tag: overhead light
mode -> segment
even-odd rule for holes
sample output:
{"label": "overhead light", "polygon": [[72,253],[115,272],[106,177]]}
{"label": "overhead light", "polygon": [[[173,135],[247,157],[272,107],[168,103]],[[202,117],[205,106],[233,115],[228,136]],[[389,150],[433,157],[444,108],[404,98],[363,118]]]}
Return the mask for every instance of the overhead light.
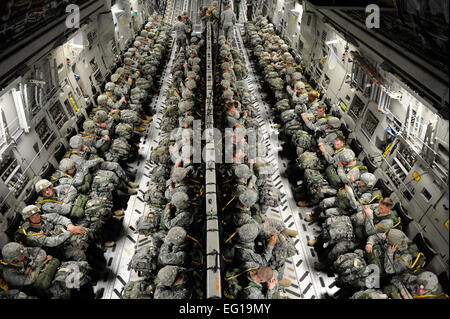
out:
{"label": "overhead light", "polygon": [[340,41],[337,39],[333,40],[332,40],[325,42],[327,45],[338,43]]}

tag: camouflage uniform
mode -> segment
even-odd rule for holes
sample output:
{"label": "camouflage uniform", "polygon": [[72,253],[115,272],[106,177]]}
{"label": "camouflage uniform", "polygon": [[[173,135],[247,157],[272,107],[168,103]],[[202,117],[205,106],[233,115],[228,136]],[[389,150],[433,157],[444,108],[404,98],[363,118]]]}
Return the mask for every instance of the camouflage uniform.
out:
{"label": "camouflage uniform", "polygon": [[[448,299],[448,295],[443,290],[436,275],[429,271],[422,271],[415,274],[411,274],[406,272],[400,275],[394,276],[391,280],[391,285],[383,287],[383,292],[393,299],[415,299]],[[421,294],[418,291],[418,287],[424,290]]]}
{"label": "camouflage uniform", "polygon": [[[155,291],[154,295],[154,299],[190,299],[193,293],[192,288],[191,279],[188,272],[183,268],[176,266],[166,266],[159,271],[157,276],[158,282]],[[175,281],[181,276],[184,278],[180,282],[175,285]]]}
{"label": "camouflage uniform", "polygon": [[[5,245],[2,249],[3,262],[6,264],[3,268],[3,277],[9,286],[20,288],[33,284],[37,279],[41,270],[44,266],[43,262],[47,256],[46,252],[42,249],[38,247],[24,247],[16,242],[12,242]],[[31,268],[33,270],[28,274],[23,273],[27,267]],[[16,260],[23,254],[26,258],[20,262]]]}

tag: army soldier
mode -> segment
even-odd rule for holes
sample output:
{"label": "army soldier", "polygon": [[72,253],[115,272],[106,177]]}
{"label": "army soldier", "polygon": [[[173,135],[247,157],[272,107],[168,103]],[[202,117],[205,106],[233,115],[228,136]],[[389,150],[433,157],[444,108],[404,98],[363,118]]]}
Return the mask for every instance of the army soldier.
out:
{"label": "army soldier", "polygon": [[120,109],[118,110],[125,108],[127,102],[124,96],[123,95],[118,98],[120,98],[118,101],[114,92],[116,88],[116,87],[115,83],[111,82],[107,82],[105,85],[105,95],[106,95],[108,99],[107,103],[110,108],[113,109]]}
{"label": "army soldier", "polygon": [[42,216],[40,209],[34,205],[29,205],[23,209],[21,213],[23,218],[24,222],[19,228],[16,234],[16,238],[24,240],[28,246],[34,246],[50,248],[62,246],[64,250],[64,257],[73,260],[86,260],[86,256],[84,251],[87,247],[87,235],[83,227],[73,225],[70,219],[55,213],[43,214]]}
{"label": "army soldier", "polygon": [[206,14],[209,18],[211,22],[212,26],[213,36],[213,43],[217,43],[218,39],[218,24],[220,20],[219,10],[219,5],[217,1],[214,1],[212,4],[213,7],[209,9],[208,10]]}
{"label": "army soldier", "polygon": [[54,187],[52,183],[45,179],[40,179],[35,185],[36,192],[40,195],[36,201],[36,205],[43,211],[47,213],[57,213],[65,216],[70,214],[72,208],[72,204],[77,195],[77,191],[76,188],[70,185],[64,184]]}
{"label": "army soldier", "polygon": [[383,288],[383,292],[393,299],[449,299],[448,295],[443,290],[438,280],[438,277],[433,273],[429,271],[423,271],[417,274],[412,274],[407,272],[394,276],[391,280],[391,284]]}
{"label": "army soldier", "polygon": [[188,210],[190,206],[189,197],[185,192],[179,191],[172,195],[170,204],[166,206],[166,208],[161,217],[162,229],[170,229],[175,226],[179,226],[185,229],[189,229],[194,220],[194,214]]}
{"label": "army soldier", "polygon": [[198,16],[199,16],[202,26],[202,33],[205,32],[206,28],[206,22],[208,18],[206,15],[206,8],[200,7],[199,10]]}
{"label": "army soldier", "polygon": [[236,22],[236,17],[235,13],[231,10],[231,5],[227,4],[226,7],[225,11],[222,12],[221,19],[221,23],[223,30],[225,36],[227,41],[231,41],[233,34],[234,26]]}
{"label": "army soldier", "polygon": [[[188,235],[184,228],[176,226],[170,229],[160,249],[158,260],[161,265],[171,265],[189,267],[192,265],[201,265],[202,256],[201,255],[201,247],[196,239]],[[190,245],[190,242],[186,242],[190,238],[195,245]]]}
{"label": "army soldier", "polygon": [[336,164],[343,161],[340,157],[340,154],[343,150],[348,149],[345,145],[345,141],[344,137],[340,136],[337,136],[333,142],[333,146],[335,150],[333,154],[331,155],[326,149],[323,143],[318,144],[319,148],[327,162],[330,164]]}
{"label": "army soldier", "polygon": [[244,268],[254,267],[254,263],[262,267],[267,265],[272,257],[272,252],[274,247],[277,240],[277,236],[276,233],[270,233],[268,241],[263,254],[259,254],[254,251],[255,239],[259,235],[260,229],[256,223],[249,223],[243,225],[236,230],[237,237],[234,244],[234,259],[237,264]]}
{"label": "army soldier", "polygon": [[352,186],[346,184],[344,188],[339,190],[337,196],[323,199],[317,208],[313,209],[313,213],[307,216],[304,220],[309,221],[317,220],[319,213],[324,211],[327,217],[340,215],[344,214],[348,215],[354,212],[362,211],[364,205],[371,203],[376,199],[381,197],[381,192],[377,190],[372,190],[377,180],[375,176],[371,173],[366,172],[362,174],[359,180],[355,182],[351,182]]}
{"label": "army soldier", "polygon": [[[369,237],[368,244],[366,245],[367,259],[369,263],[377,265],[380,270],[380,275],[387,274],[400,274],[405,271],[412,271],[417,270],[424,266],[425,262],[425,257],[418,251],[418,247],[400,230],[396,229],[390,229],[389,231],[381,235],[376,242],[375,241],[373,236]],[[374,243],[379,243],[378,246]]]}
{"label": "army soldier", "polygon": [[84,141],[79,135],[75,135],[70,139],[69,143],[73,149],[72,154],[70,157],[75,163],[79,169],[85,169],[89,168],[94,167],[99,164],[100,169],[109,171],[114,173],[121,181],[121,188],[129,194],[132,195],[136,194],[138,192],[133,188],[138,188],[139,184],[130,181],[124,169],[119,165],[121,164],[115,162],[105,161],[101,158],[97,158],[90,160],[86,160],[88,155],[87,150],[85,145],[83,145]]}
{"label": "army soldier", "polygon": [[64,184],[68,184],[73,186],[77,188],[77,191],[85,193],[90,190],[90,183],[92,179],[87,176],[89,172],[88,168],[84,170],[77,170],[75,163],[72,159],[68,158],[63,158],[59,165],[59,169],[51,176],[51,180],[53,184],[58,183],[58,185]]}
{"label": "army soldier", "polygon": [[181,49],[185,50],[184,49],[187,43],[186,42],[186,35],[189,31],[188,26],[184,23],[182,21],[182,17],[178,15],[177,20],[178,22],[174,25],[172,30],[176,32],[176,34],[177,54]]}
{"label": "army soldier", "polygon": [[382,234],[393,228],[397,227],[400,223],[400,219],[392,208],[393,206],[393,201],[388,197],[382,199],[380,203],[378,204],[365,205],[362,212],[358,212],[354,218],[356,226],[355,233],[360,240],[362,240],[369,237],[368,244],[374,244],[378,238],[379,239]]}
{"label": "army soldier", "polygon": [[3,273],[3,277],[8,284],[8,285],[19,288],[31,285],[37,280],[41,270],[48,261],[52,259],[52,256],[46,254],[44,250],[38,247],[25,247],[18,243],[14,242],[9,242],[2,249],[2,253],[3,259],[2,264],[4,264]]}
{"label": "army soldier", "polygon": [[187,40],[187,44],[188,46],[191,41],[191,34],[193,30],[193,25],[191,20],[189,19],[188,14],[187,12],[183,12],[182,15],[182,19],[183,23],[187,26],[187,30],[186,34]]}
{"label": "army soldier", "polygon": [[[278,284],[276,271],[274,271],[269,267],[259,267],[258,269],[248,273],[246,277],[248,284],[247,288],[244,289],[243,294],[247,299],[258,299],[262,297],[262,299],[272,299],[273,295],[277,292],[278,288]],[[249,289],[249,287],[253,287],[257,289]],[[263,284],[266,284],[266,287],[263,286]]]}
{"label": "army soldier", "polygon": [[95,154],[99,153],[103,154],[108,151],[110,146],[110,142],[109,131],[99,128],[96,123],[92,120],[88,120],[83,123],[83,127],[84,131],[82,134],[82,138],[84,139],[84,145],[88,146],[90,153]]}
{"label": "army soldier", "polygon": [[190,280],[188,272],[183,268],[177,266],[169,265],[159,270],[157,277],[158,283],[155,290],[154,295],[154,299],[190,299],[192,296],[191,280]]}
{"label": "army soldier", "polygon": [[233,0],[234,10],[235,15],[237,20],[239,19],[240,10],[241,0]]}

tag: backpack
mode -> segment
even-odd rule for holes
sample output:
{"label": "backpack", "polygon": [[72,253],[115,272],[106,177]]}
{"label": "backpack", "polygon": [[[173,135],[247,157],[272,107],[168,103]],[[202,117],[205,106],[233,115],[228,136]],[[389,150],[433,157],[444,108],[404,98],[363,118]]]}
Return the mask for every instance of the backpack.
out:
{"label": "backpack", "polygon": [[138,116],[137,112],[130,110],[125,110],[127,109],[120,111],[120,121],[134,126],[140,122],[139,116]]}
{"label": "backpack", "polygon": [[148,190],[144,193],[144,199],[148,204],[153,205],[159,207],[163,207],[166,205],[165,190],[165,185],[163,184],[159,184],[154,182],[150,182]]}
{"label": "backpack", "polygon": [[49,289],[53,296],[53,298],[59,299],[60,298],[70,298],[70,289],[79,289],[83,286],[91,281],[90,274],[91,268],[87,261],[65,261],[67,262],[62,262],[57,272],[53,281],[53,286]]}
{"label": "backpack", "polygon": [[334,216],[326,219],[323,225],[323,230],[322,230],[325,240],[329,241],[332,244],[339,242],[343,240],[353,240],[355,237],[351,220],[349,216]]}
{"label": "backpack", "polygon": [[294,110],[292,109],[288,110],[287,110],[281,113],[281,121],[284,123],[286,123],[292,120],[297,119],[298,119],[298,117]]}
{"label": "backpack", "polygon": [[131,138],[133,133],[133,127],[128,124],[124,123],[120,123],[116,126],[115,131],[115,133],[117,136],[126,138],[127,140]]}
{"label": "backpack", "polygon": [[52,281],[54,278],[59,266],[60,266],[60,261],[56,258],[52,258],[52,259],[48,261],[43,269],[38,276],[37,280],[34,282],[33,287],[43,290],[47,290],[51,285]]}
{"label": "backpack", "polygon": [[146,280],[141,280],[139,281],[131,281],[126,284],[123,289],[122,296],[123,299],[153,299],[153,295],[155,288],[155,286],[151,283],[150,283]]}
{"label": "backpack", "polygon": [[339,281],[345,283],[351,284],[353,282],[366,277],[365,274],[367,265],[364,259],[362,250],[358,249],[353,252],[344,254],[338,257],[336,261],[333,264],[333,268],[339,276]]}
{"label": "backpack", "polygon": [[325,175],[329,183],[332,187],[339,188],[344,186],[342,185],[344,185],[339,176],[336,169],[333,165],[329,165],[325,170]]}
{"label": "backpack", "polygon": [[150,212],[142,216],[140,216],[136,222],[136,232],[139,234],[147,236],[154,232],[158,230],[160,225],[160,214],[162,213],[158,209],[158,213],[154,212]]}
{"label": "backpack", "polygon": [[306,151],[301,154],[297,159],[297,161],[299,168],[304,169],[317,170],[321,170],[325,168],[325,166],[323,160],[319,158],[315,152],[310,152]]}
{"label": "backpack", "polygon": [[292,136],[292,142],[298,147],[300,147],[306,150],[310,148],[311,146],[311,135],[307,132],[303,130],[297,130]]}
{"label": "backpack", "polygon": [[147,277],[156,271],[157,267],[157,261],[159,252],[155,247],[149,245],[136,249],[135,253],[131,259],[128,266],[128,270],[132,269],[137,272],[139,276]]}
{"label": "backpack", "polygon": [[93,179],[92,186],[92,190],[98,192],[110,192],[114,191],[119,181],[117,176],[114,172],[102,170],[99,170],[96,174]]}
{"label": "backpack", "polygon": [[114,139],[112,145],[110,149],[110,151],[118,155],[122,159],[127,158],[130,153],[131,146],[124,140],[119,138],[116,139]]}
{"label": "backpack", "polygon": [[85,213],[84,209],[86,204],[88,200],[88,196],[81,194],[79,194],[75,200],[70,214],[70,218],[78,219],[82,219],[80,218],[84,217]]}
{"label": "backpack", "polygon": [[150,156],[150,161],[160,164],[165,164],[169,163],[170,159],[170,156],[168,147],[158,147],[154,149],[153,150]]}
{"label": "backpack", "polygon": [[87,202],[85,206],[85,214],[91,218],[98,218],[105,217],[105,218],[110,215],[113,206],[113,202],[109,201],[107,197],[97,197],[93,198],[90,198]]}

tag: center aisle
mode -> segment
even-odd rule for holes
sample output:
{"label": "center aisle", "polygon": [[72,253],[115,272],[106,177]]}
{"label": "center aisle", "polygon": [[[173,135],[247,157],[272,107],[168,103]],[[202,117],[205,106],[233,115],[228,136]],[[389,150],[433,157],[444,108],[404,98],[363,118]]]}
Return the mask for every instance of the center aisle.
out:
{"label": "center aisle", "polygon": [[[280,146],[277,138],[278,132],[274,127],[269,106],[263,100],[265,95],[261,90],[258,77],[254,72],[254,65],[250,62],[247,50],[244,46],[241,34],[243,30],[243,24],[238,24],[234,31],[234,38],[232,42],[232,47],[242,52],[248,72],[248,87],[253,98],[253,104],[259,113],[257,117],[260,128],[260,133],[264,136],[263,141],[268,150],[267,160],[275,169],[275,173],[272,177],[272,185],[280,191],[281,199],[280,206],[276,209],[271,207],[267,213],[267,216],[283,222],[287,228],[296,230],[298,234],[294,241],[295,246],[299,254],[287,259],[285,275],[292,282],[291,286],[283,289],[287,298],[292,299],[318,299],[323,298],[327,295],[332,296],[340,289],[335,286],[335,275],[318,272],[314,268],[314,262],[319,261],[313,248],[307,246],[307,241],[318,235],[320,228],[307,227],[304,217],[307,212],[305,208],[297,207],[291,191],[291,187],[287,178],[283,178],[282,174],[287,165],[285,160],[279,156],[278,151]],[[241,20],[244,15],[241,13]]]}
{"label": "center aisle", "polygon": [[[129,269],[128,265],[136,250],[149,244],[150,240],[145,236],[137,234],[134,227],[138,219],[145,211],[147,205],[143,199],[144,193],[143,189],[147,189],[150,176],[148,176],[156,164],[151,163],[147,160],[155,146],[157,146],[161,138],[161,129],[162,111],[164,110],[167,94],[172,77],[170,70],[176,53],[173,49],[174,41],[172,41],[171,48],[171,55],[160,78],[160,90],[158,95],[155,95],[151,103],[151,109],[155,110],[152,121],[148,127],[146,132],[141,138],[139,149],[139,160],[134,164],[137,172],[135,182],[139,184],[139,191],[137,195],[130,196],[122,226],[122,233],[115,246],[107,250],[104,255],[107,261],[107,265],[110,271],[104,280],[98,282],[94,289],[97,298],[106,299],[121,299],[124,286],[130,281],[137,280],[140,278],[136,272]],[[169,22],[181,13],[187,0],[175,0],[173,6],[167,6],[164,22]]]}

